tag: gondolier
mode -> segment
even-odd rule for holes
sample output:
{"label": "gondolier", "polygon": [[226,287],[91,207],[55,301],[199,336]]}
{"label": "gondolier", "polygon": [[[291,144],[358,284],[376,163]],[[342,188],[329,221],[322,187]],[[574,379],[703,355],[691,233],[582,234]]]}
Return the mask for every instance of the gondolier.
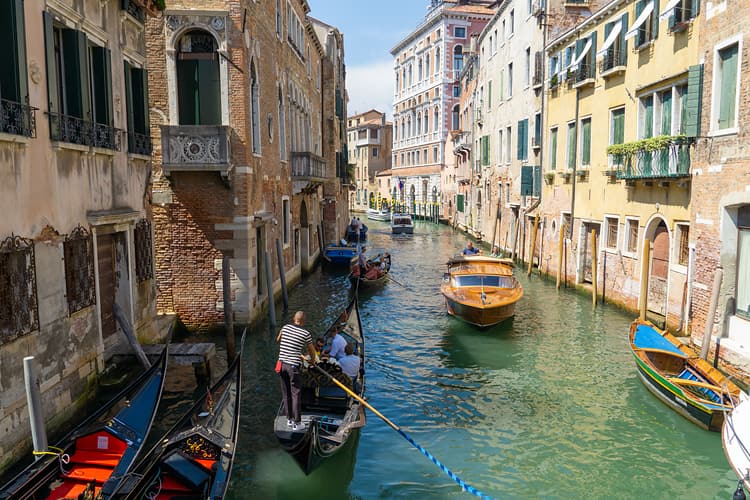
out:
{"label": "gondolier", "polygon": [[301,356],[306,349],[314,363],[316,359],[316,353],[310,332],[303,328],[305,321],[305,312],[297,311],[294,316],[293,324],[288,324],[282,327],[276,339],[280,344],[279,356],[280,368],[279,375],[281,380],[282,402],[287,418],[287,424],[295,430],[301,429],[301,391],[300,372]]}

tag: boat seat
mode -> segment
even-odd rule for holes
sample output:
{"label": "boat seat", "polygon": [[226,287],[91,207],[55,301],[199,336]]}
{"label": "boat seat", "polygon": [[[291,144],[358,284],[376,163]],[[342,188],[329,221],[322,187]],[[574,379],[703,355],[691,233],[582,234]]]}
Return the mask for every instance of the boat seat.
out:
{"label": "boat seat", "polygon": [[77,450],[70,458],[70,462],[76,464],[86,464],[112,468],[116,467],[122,458],[122,454],[108,453],[104,453],[96,451],[82,450]]}
{"label": "boat seat", "polygon": [[[697,386],[693,389],[705,396],[710,400],[716,403],[723,403],[721,396],[714,391],[708,388]],[[700,382],[707,382],[698,376],[687,368],[685,368],[677,377],[682,379]]]}
{"label": "boat seat", "polygon": [[77,438],[75,448],[76,452],[83,450],[100,453],[123,454],[127,448],[127,444],[122,440],[105,430],[99,430],[97,432]]}
{"label": "boat seat", "polygon": [[[87,483],[74,481],[67,481],[62,484],[50,492],[50,495],[46,498],[49,500],[60,500],[73,498],[77,498],[87,489]],[[97,487],[94,491],[98,491]]]}
{"label": "boat seat", "polygon": [[108,480],[112,474],[113,470],[110,468],[100,467],[93,465],[82,465],[78,464],[65,477],[78,481],[82,481],[87,483],[93,481],[97,484],[102,484]]}
{"label": "boat seat", "polygon": [[199,464],[193,461],[178,450],[168,455],[162,462],[162,467],[170,474],[189,487],[192,491],[199,491],[203,489],[203,485],[209,480],[210,476],[209,471]]}

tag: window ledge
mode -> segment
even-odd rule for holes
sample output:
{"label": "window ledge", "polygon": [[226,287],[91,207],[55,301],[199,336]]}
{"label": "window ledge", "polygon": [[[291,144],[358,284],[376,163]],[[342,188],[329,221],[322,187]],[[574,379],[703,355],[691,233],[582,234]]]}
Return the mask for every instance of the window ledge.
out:
{"label": "window ledge", "polygon": [[572,87],[575,89],[575,88],[579,88],[594,84],[596,79],[592,78],[588,78],[578,82],[574,83]]}
{"label": "window ledge", "polygon": [[619,252],[617,248],[603,248],[603,251],[608,254],[613,255],[617,255]]}
{"label": "window ledge", "polygon": [[726,129],[720,129],[712,130],[708,132],[708,136],[713,137],[718,137],[723,136],[734,135],[738,134],[739,130],[737,127]]}
{"label": "window ledge", "polygon": [[108,148],[94,147],[90,147],[90,150],[92,154],[96,154],[101,155],[114,157],[117,152],[116,150],[106,149]]}
{"label": "window ledge", "polygon": [[0,133],[0,142],[16,143],[23,144],[29,144],[31,138],[26,136],[4,133]]}
{"label": "window ledge", "polygon": [[86,145],[81,145],[73,143],[58,141],[52,141],[51,144],[52,149],[56,150],[60,150],[60,149],[77,151],[82,152],[88,152],[90,149],[90,147]]}
{"label": "window ledge", "polygon": [[127,154],[129,160],[138,160],[149,161],[153,158],[151,157],[152,156],[133,153],[128,153],[128,156]]}
{"label": "window ledge", "polygon": [[635,46],[633,49],[634,52],[639,52],[650,48],[655,42],[655,41],[656,40],[652,39],[638,46]]}
{"label": "window ledge", "polygon": [[626,66],[618,65],[603,71],[601,71],[600,76],[603,78],[608,78],[625,72],[626,68]]}
{"label": "window ledge", "polygon": [[672,264],[670,267],[670,271],[672,271],[683,275],[687,275],[687,267],[683,265],[679,264]]}
{"label": "window ledge", "polygon": [[623,251],[622,254],[623,257],[632,258],[632,259],[636,259],[638,258],[636,253],[634,252]]}

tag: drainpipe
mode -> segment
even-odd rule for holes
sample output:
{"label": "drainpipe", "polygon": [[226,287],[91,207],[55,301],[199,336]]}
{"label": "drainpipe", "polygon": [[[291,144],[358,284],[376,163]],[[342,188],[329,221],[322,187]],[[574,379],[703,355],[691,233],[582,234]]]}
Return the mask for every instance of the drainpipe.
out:
{"label": "drainpipe", "polygon": [[[569,237],[572,242],[573,234],[575,201],[576,188],[577,154],[578,138],[579,110],[580,88],[576,88],[575,113],[575,141],[573,157],[571,199],[571,224],[569,230]],[[579,39],[579,32],[577,32],[576,41]]]}

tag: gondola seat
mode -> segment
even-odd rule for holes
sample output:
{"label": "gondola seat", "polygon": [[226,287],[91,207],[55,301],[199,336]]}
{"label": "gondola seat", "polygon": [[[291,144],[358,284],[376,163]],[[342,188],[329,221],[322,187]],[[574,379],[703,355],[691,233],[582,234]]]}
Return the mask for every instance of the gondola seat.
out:
{"label": "gondola seat", "polygon": [[188,458],[177,449],[161,462],[165,471],[189,487],[191,491],[201,491],[204,484],[209,480],[210,476],[209,471],[199,464],[193,461]]}

